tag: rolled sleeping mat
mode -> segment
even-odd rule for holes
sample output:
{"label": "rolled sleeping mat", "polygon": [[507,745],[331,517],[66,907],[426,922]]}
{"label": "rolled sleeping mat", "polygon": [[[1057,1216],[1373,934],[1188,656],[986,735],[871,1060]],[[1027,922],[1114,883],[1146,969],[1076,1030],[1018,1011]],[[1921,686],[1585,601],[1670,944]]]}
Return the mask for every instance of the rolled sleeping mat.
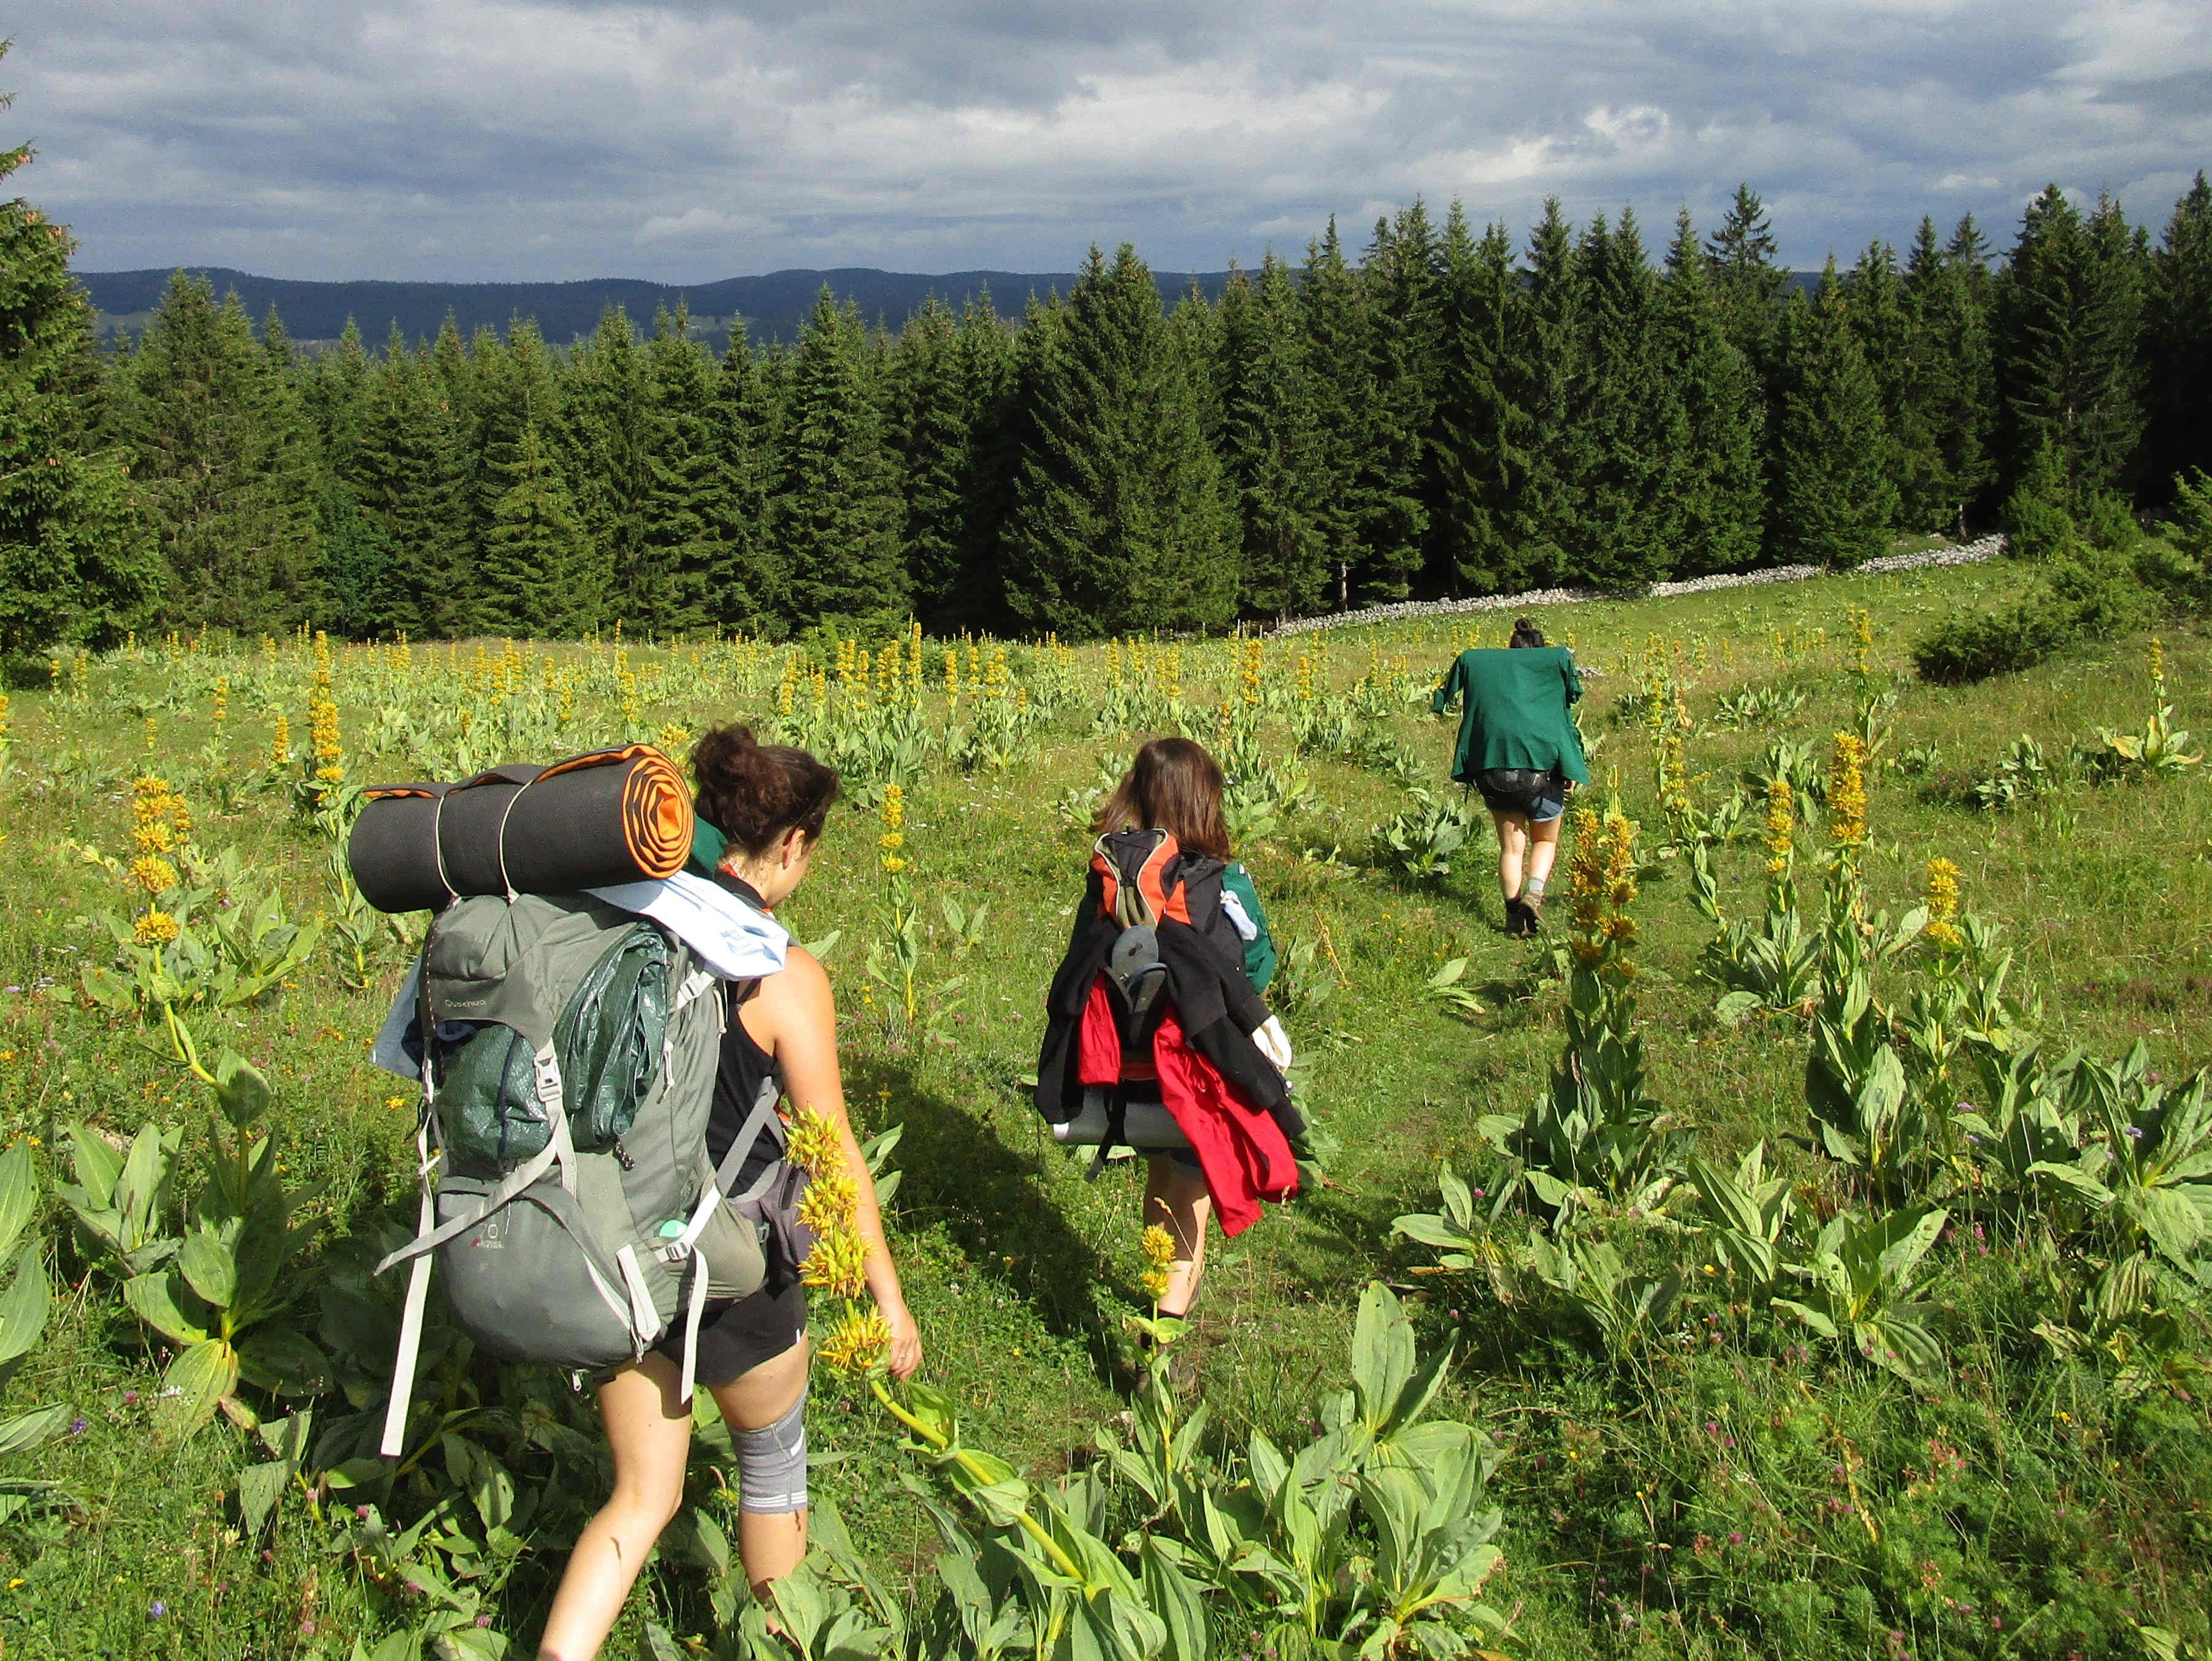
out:
{"label": "rolled sleeping mat", "polygon": [[517,893],[559,894],[676,875],[690,855],[695,821],[690,793],[676,766],[653,746],[633,745],[586,754],[542,768],[523,764],[498,767],[452,786],[412,785],[371,791],[349,846],[356,881],[372,904],[385,911],[437,910],[459,895]]}
{"label": "rolled sleeping mat", "polygon": [[371,788],[364,792],[365,802],[352,829],[348,846],[348,864],[354,881],[368,903],[380,911],[394,913],[442,907],[452,896],[439,870],[436,830],[440,801],[453,787],[445,782],[427,781]]}
{"label": "rolled sleeping mat", "polygon": [[[1133,1101],[1125,1106],[1123,1133],[1114,1144],[1140,1149],[1186,1149],[1191,1146],[1187,1137],[1164,1103]],[[1086,1088],[1081,1108],[1073,1118],[1051,1126],[1055,1142],[1068,1147],[1097,1147],[1109,1135],[1109,1118],[1103,1089]]]}

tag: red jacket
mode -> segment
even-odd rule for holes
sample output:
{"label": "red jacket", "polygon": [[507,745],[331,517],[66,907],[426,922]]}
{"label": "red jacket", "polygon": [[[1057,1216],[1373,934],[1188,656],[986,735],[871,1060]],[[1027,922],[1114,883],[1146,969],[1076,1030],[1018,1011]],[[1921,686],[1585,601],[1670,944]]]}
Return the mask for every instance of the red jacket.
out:
{"label": "red jacket", "polygon": [[[1225,1236],[1234,1238],[1261,1216],[1261,1201],[1282,1201],[1297,1190],[1297,1167],[1287,1139],[1273,1113],[1254,1103],[1209,1061],[1188,1045],[1176,1011],[1171,1008],[1163,1015],[1152,1038],[1153,1061],[1164,1102],[1198,1157]],[[1079,1039],[1078,1081],[1083,1086],[1109,1086],[1122,1080],[1121,1040],[1103,973],[1093,984],[1085,1006]]]}

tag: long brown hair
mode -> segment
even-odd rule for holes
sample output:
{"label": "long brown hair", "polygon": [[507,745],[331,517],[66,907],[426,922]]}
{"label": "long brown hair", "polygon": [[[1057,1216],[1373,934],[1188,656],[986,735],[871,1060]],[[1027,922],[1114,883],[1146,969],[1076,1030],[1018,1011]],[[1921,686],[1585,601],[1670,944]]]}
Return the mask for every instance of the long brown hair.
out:
{"label": "long brown hair", "polygon": [[1203,745],[1180,737],[1151,740],[1138,751],[1131,767],[1098,813],[1093,829],[1096,835],[1130,828],[1155,828],[1167,831],[1186,850],[1227,861],[1232,855],[1223,810],[1224,773]]}

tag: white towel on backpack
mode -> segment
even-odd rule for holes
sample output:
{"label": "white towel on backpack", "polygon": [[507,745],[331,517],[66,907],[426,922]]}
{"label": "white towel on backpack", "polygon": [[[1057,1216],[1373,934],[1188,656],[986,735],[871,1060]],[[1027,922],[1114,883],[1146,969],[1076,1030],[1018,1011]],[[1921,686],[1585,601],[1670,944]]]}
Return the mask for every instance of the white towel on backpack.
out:
{"label": "white towel on backpack", "polygon": [[782,970],[790,936],[773,918],[710,881],[685,871],[668,878],[637,882],[587,890],[596,898],[659,923],[690,947],[705,967],[721,979],[732,981],[758,979]]}

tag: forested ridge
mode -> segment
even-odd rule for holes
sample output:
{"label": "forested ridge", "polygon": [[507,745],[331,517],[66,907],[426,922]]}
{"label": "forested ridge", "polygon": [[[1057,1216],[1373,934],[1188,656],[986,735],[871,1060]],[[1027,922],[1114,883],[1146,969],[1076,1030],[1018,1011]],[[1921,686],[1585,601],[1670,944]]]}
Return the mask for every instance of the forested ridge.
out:
{"label": "forested ridge", "polygon": [[0,301],[0,645],[19,651],[167,623],[269,633],[307,624],[350,637],[805,631],[828,620],[865,633],[912,615],[929,627],[1095,637],[1140,628],[1206,629],[1379,600],[1580,583],[1611,591],[1775,561],[1850,566],[1906,533],[1984,524],[2045,452],[2076,500],[2163,503],[2179,469],[2212,466],[2212,190],[2201,173],[2155,239],[2108,197],[2086,208],[2051,185],[2030,204],[2002,258],[1970,217],[1946,237],[1926,218],[1902,251],[1879,240],[1808,294],[1779,264],[1767,211],[1746,187],[1709,235],[1681,215],[1656,258],[1632,209],[1575,226],[1553,202],[1525,239],[1414,203],[1350,248],[1333,221],[1295,266],[1273,257],[1169,308],[1136,252],[1092,252],[1068,293],[1031,299],[1019,318],[930,301],[891,336],[823,288],[793,345],[708,352],[678,308],[641,322],[611,308],[591,336],[555,350],[533,324],[374,344],[350,326],[333,349],[297,352],[274,311],[260,321],[180,271],[137,341],[96,344],[64,233],[20,199],[4,209],[8,281]]}

